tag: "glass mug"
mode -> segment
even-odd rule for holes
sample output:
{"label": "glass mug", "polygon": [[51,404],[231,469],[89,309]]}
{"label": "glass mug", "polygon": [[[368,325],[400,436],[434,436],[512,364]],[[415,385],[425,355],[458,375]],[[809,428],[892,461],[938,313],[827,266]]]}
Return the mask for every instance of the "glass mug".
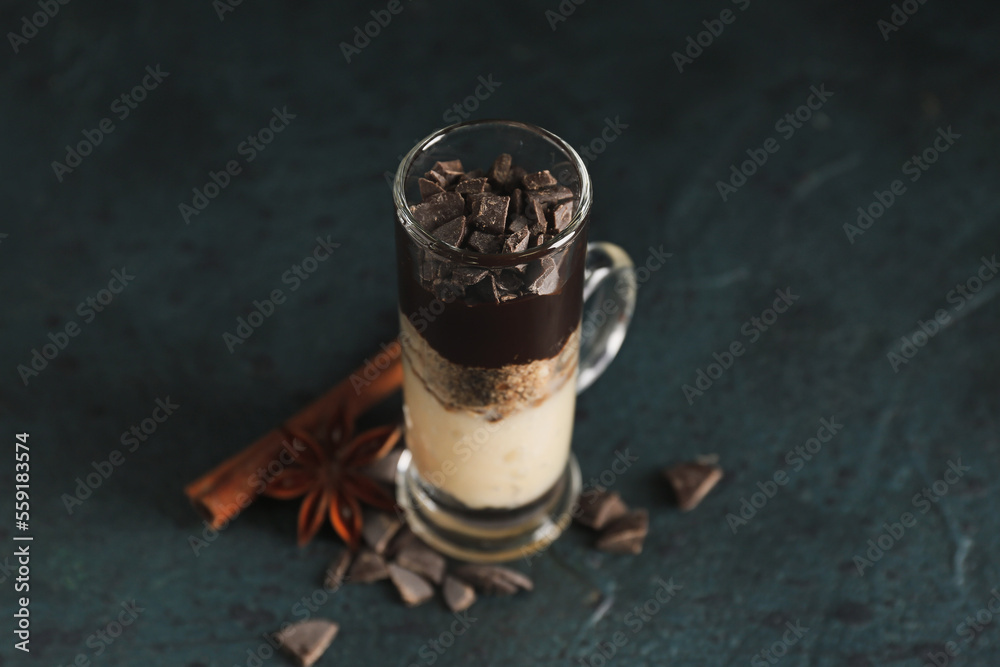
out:
{"label": "glass mug", "polygon": [[[570,145],[544,129],[510,120],[469,121],[439,130],[418,143],[403,159],[395,176],[393,195],[397,217],[396,234],[406,447],[397,471],[397,497],[411,528],[426,542],[445,554],[468,561],[493,562],[519,558],[545,548],[568,526],[581,485],[579,467],[570,449],[576,397],[602,373],[620,348],[633,312],[637,287],[633,265],[625,251],[609,243],[586,243],[592,195],[590,179],[582,159]],[[418,223],[409,207],[422,202],[418,180],[439,161],[461,160],[465,169],[488,166],[504,152],[528,172],[547,170],[575,195],[572,217],[562,231],[520,252],[483,255],[442,242]]]}

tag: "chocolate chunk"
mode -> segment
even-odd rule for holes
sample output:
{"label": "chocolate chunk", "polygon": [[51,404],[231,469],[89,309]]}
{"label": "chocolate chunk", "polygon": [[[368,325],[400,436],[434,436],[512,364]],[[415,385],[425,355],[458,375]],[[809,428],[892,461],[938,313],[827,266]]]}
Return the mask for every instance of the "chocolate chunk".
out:
{"label": "chocolate chunk", "polygon": [[479,283],[474,286],[474,293],[478,295],[483,301],[497,303],[500,299],[500,294],[496,282],[496,277],[492,274],[487,274]]}
{"label": "chocolate chunk", "polygon": [[402,549],[397,553],[394,562],[400,566],[420,575],[436,584],[441,584],[446,568],[446,562],[443,556],[426,545],[419,542],[413,542]]}
{"label": "chocolate chunk", "polygon": [[481,253],[490,254],[500,253],[503,243],[502,238],[499,236],[479,231],[474,231],[468,236],[467,243],[468,247]]}
{"label": "chocolate chunk", "polygon": [[365,511],[362,532],[362,537],[366,543],[376,554],[383,554],[390,541],[402,526],[398,518],[385,512]]}
{"label": "chocolate chunk", "polygon": [[320,618],[315,618],[289,625],[272,636],[282,649],[295,659],[301,667],[311,667],[324,653],[339,632],[339,624]]}
{"label": "chocolate chunk", "polygon": [[443,192],[431,196],[424,202],[411,207],[411,211],[415,220],[426,230],[430,232],[446,222],[462,215],[465,204],[461,195],[453,192]]}
{"label": "chocolate chunk", "polygon": [[441,173],[432,170],[425,173],[423,178],[438,185],[442,190],[449,185],[449,181],[448,177]]}
{"label": "chocolate chunk", "polygon": [[532,200],[526,208],[526,214],[529,220],[533,220],[535,224],[540,225],[543,233],[547,228],[548,224],[548,220],[546,216],[546,206],[540,202]]}
{"label": "chocolate chunk", "polygon": [[441,262],[429,256],[425,256],[421,262],[420,267],[420,275],[422,280],[426,282],[431,282],[439,277],[439,270],[441,266]]}
{"label": "chocolate chunk", "polygon": [[523,182],[525,189],[534,191],[544,187],[553,186],[557,184],[556,180],[547,169],[542,171],[524,175]]}
{"label": "chocolate chunk", "polygon": [[609,492],[602,488],[597,487],[583,492],[579,501],[579,511],[576,520],[580,523],[596,530],[601,530],[610,522],[623,516],[628,512],[628,507],[621,499],[617,492]]}
{"label": "chocolate chunk", "polygon": [[499,290],[503,293],[517,293],[523,285],[523,280],[515,269],[508,269],[500,272],[496,278],[496,282]]}
{"label": "chocolate chunk", "polygon": [[695,462],[682,462],[665,469],[664,474],[672,486],[676,496],[679,508],[684,512],[695,508],[723,476],[723,472],[718,466]]}
{"label": "chocolate chunk", "polygon": [[386,565],[382,557],[366,547],[359,552],[350,568],[348,575],[348,581],[355,583],[370,583],[387,578],[389,575]]}
{"label": "chocolate chunk", "polygon": [[648,511],[644,509],[636,509],[609,523],[600,535],[595,546],[600,550],[613,553],[634,554],[641,553],[644,540],[648,532]]}
{"label": "chocolate chunk", "polygon": [[573,215],[574,203],[570,200],[558,205],[553,212],[553,226],[556,232],[561,232],[570,224]]}
{"label": "chocolate chunk", "polygon": [[517,215],[510,223],[508,227],[510,233],[514,233],[522,229],[528,229],[529,225],[529,220],[525,216],[521,215]]}
{"label": "chocolate chunk", "polygon": [[499,595],[511,595],[522,589],[529,591],[533,589],[533,583],[530,578],[519,572],[503,566],[471,564],[464,564],[459,566],[454,570],[453,574],[460,579],[487,593]]}
{"label": "chocolate chunk", "polygon": [[433,231],[434,236],[443,242],[456,247],[460,247],[465,237],[467,229],[466,218],[463,214],[443,224]]}
{"label": "chocolate chunk", "polygon": [[556,263],[554,259],[550,257],[543,257],[540,261],[539,265],[535,265],[531,270],[531,276],[528,288],[532,293],[544,295],[554,293],[557,289],[559,276]]}
{"label": "chocolate chunk", "polygon": [[480,178],[485,175],[482,169],[477,168],[464,174],[459,178],[459,182]]}
{"label": "chocolate chunk", "polygon": [[524,191],[518,188],[513,190],[511,197],[511,203],[509,211],[509,214],[512,219],[516,219],[516,217],[522,215],[524,211],[525,201]]}
{"label": "chocolate chunk", "polygon": [[331,590],[335,590],[339,588],[343,582],[346,573],[352,561],[352,556],[350,551],[345,548],[340,548],[335,556],[328,565],[324,577],[324,587]]}
{"label": "chocolate chunk", "polygon": [[409,527],[405,525],[397,534],[390,544],[386,551],[387,557],[392,558],[398,553],[413,543],[424,544],[419,538]]}
{"label": "chocolate chunk", "polygon": [[422,200],[425,201],[430,197],[445,191],[443,187],[438,182],[426,179],[421,177],[418,181],[419,188]]}
{"label": "chocolate chunk", "polygon": [[394,563],[389,563],[388,568],[390,577],[399,592],[402,599],[409,607],[417,606],[424,603],[433,597],[434,591],[430,583],[419,575]]}
{"label": "chocolate chunk", "polygon": [[464,286],[474,285],[482,280],[489,272],[485,269],[481,269],[474,267],[463,267],[454,268],[451,278],[456,284]]}
{"label": "chocolate chunk", "polygon": [[545,187],[538,190],[530,191],[528,197],[530,201],[536,201],[546,206],[559,203],[573,198],[573,192],[568,188],[561,185],[556,185],[549,187]]}
{"label": "chocolate chunk", "polygon": [[527,173],[525,169],[518,165],[512,165],[508,178],[506,182],[507,189],[512,189],[521,186],[524,177]]}
{"label": "chocolate chunk", "polygon": [[550,237],[543,233],[534,235],[532,240],[531,247],[535,247],[543,245],[544,243],[548,241]]}
{"label": "chocolate chunk", "polygon": [[464,173],[464,169],[461,160],[455,160],[447,161],[438,161],[433,165],[432,170],[445,176],[451,181],[457,181]]}
{"label": "chocolate chunk", "polygon": [[453,191],[463,194],[469,194],[486,192],[489,186],[486,178],[479,178],[475,179],[471,179],[459,182]]}
{"label": "chocolate chunk", "polygon": [[526,226],[524,226],[508,235],[504,242],[503,252],[508,253],[521,252],[527,249],[529,241],[530,234]]}
{"label": "chocolate chunk", "polygon": [[500,187],[505,186],[510,175],[512,159],[511,155],[504,153],[496,158],[488,173],[488,176],[491,182]]}
{"label": "chocolate chunk", "polygon": [[491,234],[502,235],[505,227],[508,206],[510,200],[508,196],[504,196],[485,193],[478,197],[473,205],[470,220],[474,227]]}
{"label": "chocolate chunk", "polygon": [[473,587],[458,578],[449,575],[444,578],[443,591],[443,595],[446,603],[451,610],[457,613],[469,608],[476,600],[476,595]]}

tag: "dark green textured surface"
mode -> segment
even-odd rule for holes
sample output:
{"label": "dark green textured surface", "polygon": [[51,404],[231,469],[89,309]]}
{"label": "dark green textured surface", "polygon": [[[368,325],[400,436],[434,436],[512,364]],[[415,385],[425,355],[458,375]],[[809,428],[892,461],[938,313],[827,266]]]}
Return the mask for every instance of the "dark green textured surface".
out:
{"label": "dark green textured surface", "polygon": [[[992,281],[959,312],[946,296],[999,248],[996,6],[929,1],[885,42],[875,22],[891,14],[890,3],[751,3],[581,4],[553,33],[544,14],[558,3],[484,5],[455,9],[415,0],[348,64],[337,46],[385,3],[243,3],[220,22],[210,1],[163,5],[75,1],[66,6],[15,55],[4,39],[0,152],[0,273],[2,277],[0,438],[9,452],[16,432],[32,433],[31,655],[13,650],[11,579],[3,581],[0,665],[71,663],[79,653],[102,665],[243,665],[265,633],[300,617],[296,603],[314,592],[336,541],[328,529],[305,550],[294,547],[294,503],[260,503],[195,557],[187,538],[201,529],[180,488],[335,382],[395,331],[390,195],[382,174],[490,74],[502,84],[473,115],[533,121],[579,146],[598,137],[608,117],[629,125],[590,166],[596,190],[592,237],[621,243],[640,264],[653,246],[674,255],[642,285],[634,326],[617,362],[580,400],[574,444],[586,478],[601,474],[626,447],[639,460],[613,484],[631,504],[650,508],[652,531],[639,558],[599,555],[577,528],[531,565],[534,594],[478,602],[471,629],[435,660],[439,665],[603,664],[594,647],[622,631],[628,639],[609,665],[744,665],[781,638],[787,620],[810,628],[778,665],[918,665],[951,640],[961,645],[958,664],[995,665],[1000,661],[1000,619],[986,623],[968,644],[956,626],[987,603],[999,581],[997,516],[1000,281]],[[424,648],[453,622],[441,603],[406,610],[388,585],[345,587],[318,611],[341,624],[341,634],[319,665],[429,665]],[[897,177],[903,163],[949,125],[962,137],[863,235],[850,244],[842,227]],[[239,152],[237,146],[284,105],[297,118],[188,226],[177,207]],[[60,184],[49,165],[107,115],[110,103],[158,63],[171,74]],[[726,203],[714,184],[775,132],[775,123],[823,83],[835,95]],[[136,278],[26,387],[15,370],[58,329],[123,266]],[[181,407],[70,515],[61,498],[167,395]],[[787,287],[801,298],[693,405],[680,389],[735,340],[748,341],[739,329]],[[718,452],[727,476],[695,512],[678,514],[658,473],[666,463]],[[725,519],[831,416],[845,427],[734,535]],[[221,337],[260,299],[281,287],[289,300],[231,355]],[[895,374],[885,355],[940,307],[954,319]],[[919,520],[862,578],[851,560],[906,510]],[[682,74],[670,55],[728,6],[737,18]],[[342,245],[300,289],[290,292],[281,275],[311,252],[319,235]],[[132,598],[145,610],[100,657],[86,642]],[[958,459],[972,469],[923,515],[910,500]],[[658,576],[684,587],[638,630],[630,611],[654,595]],[[0,561],[13,550],[12,491],[0,496]],[[14,31],[35,3],[4,2],[0,28]],[[13,460],[0,466],[3,490],[13,485]],[[612,603],[591,623],[601,595]]]}

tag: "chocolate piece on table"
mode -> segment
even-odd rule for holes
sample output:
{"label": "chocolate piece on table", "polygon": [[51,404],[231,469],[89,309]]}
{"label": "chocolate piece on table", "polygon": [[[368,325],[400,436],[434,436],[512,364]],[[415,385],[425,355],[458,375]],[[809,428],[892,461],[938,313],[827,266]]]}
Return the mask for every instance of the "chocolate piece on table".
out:
{"label": "chocolate piece on table", "polygon": [[385,562],[381,556],[370,549],[364,548],[359,552],[349,570],[347,578],[349,582],[356,583],[370,583],[387,578],[389,575]]}
{"label": "chocolate piece on table", "polygon": [[419,188],[422,200],[425,201],[430,197],[445,191],[439,182],[434,181],[424,178],[420,178],[418,181]]}
{"label": "chocolate piece on table", "polygon": [[524,211],[525,201],[524,191],[517,187],[511,194],[511,203],[509,209],[509,216],[514,219],[517,217],[522,215]]}
{"label": "chocolate piece on table", "polygon": [[569,225],[572,219],[574,206],[572,199],[556,206],[553,212],[553,226],[556,232],[561,232]]}
{"label": "chocolate piece on table", "polygon": [[723,471],[718,466],[695,462],[682,462],[669,467],[664,470],[664,474],[674,490],[679,508],[683,511],[691,510],[698,505],[701,501],[723,476]]}
{"label": "chocolate piece on table", "polygon": [[465,204],[461,194],[450,192],[443,192],[431,196],[426,201],[410,207],[414,219],[426,230],[431,232],[444,223],[463,214]]}
{"label": "chocolate piece on table", "polygon": [[435,229],[433,233],[436,238],[443,242],[456,247],[460,247],[466,235],[467,228],[465,215],[459,215],[459,216],[443,224]]}
{"label": "chocolate piece on table", "polygon": [[533,589],[533,583],[530,578],[515,570],[501,566],[473,564],[463,564],[455,568],[452,574],[462,580],[485,592],[498,595],[511,595],[522,589],[529,591]]}
{"label": "chocolate piece on table", "polygon": [[509,234],[504,242],[503,252],[508,253],[521,252],[527,249],[530,235],[529,231],[526,226]]}
{"label": "chocolate piece on table", "polygon": [[578,522],[596,530],[601,530],[610,522],[623,516],[628,512],[628,508],[617,492],[609,492],[602,488],[598,487],[584,492],[581,496],[579,502],[579,515],[575,517]]}
{"label": "chocolate piece on table", "polygon": [[469,608],[476,600],[476,596],[474,588],[465,582],[448,574],[444,579],[443,590],[443,595],[446,603],[450,610],[457,613]]}
{"label": "chocolate piece on table", "polygon": [[528,190],[537,190],[544,187],[554,186],[558,183],[547,169],[542,171],[525,175],[523,179],[524,187]]}
{"label": "chocolate piece on table", "polygon": [[339,588],[343,582],[346,573],[352,561],[352,556],[350,551],[346,548],[340,548],[335,556],[328,565],[324,577],[324,587],[331,590],[335,590]]}
{"label": "chocolate piece on table", "polygon": [[405,569],[412,571],[437,584],[441,584],[445,573],[446,565],[445,559],[441,554],[420,542],[413,542],[402,549],[396,554],[394,562]]}
{"label": "chocolate piece on table", "polygon": [[500,236],[483,232],[477,230],[468,235],[467,243],[468,247],[481,253],[490,254],[500,253],[504,242]]}
{"label": "chocolate piece on table", "polygon": [[489,186],[486,178],[478,178],[461,181],[457,184],[454,191],[461,194],[469,194],[486,192]]}
{"label": "chocolate piece on table", "polygon": [[502,235],[506,224],[507,212],[510,200],[508,196],[495,195],[490,193],[484,193],[477,198],[472,207],[470,220],[474,227],[491,234]]}
{"label": "chocolate piece on table", "polygon": [[500,187],[506,186],[510,174],[512,159],[511,155],[504,153],[496,158],[488,173],[489,180]]}
{"label": "chocolate piece on table", "polygon": [[648,511],[644,509],[637,509],[631,511],[608,524],[601,533],[595,545],[597,549],[613,553],[634,554],[641,553],[644,540],[648,532]]}
{"label": "chocolate piece on table", "polygon": [[311,667],[323,654],[339,632],[339,624],[325,619],[317,618],[303,621],[290,625],[273,635],[274,639],[282,649],[295,659],[301,667]]}
{"label": "chocolate piece on table", "polygon": [[377,554],[383,554],[390,541],[403,525],[395,515],[379,511],[365,511],[362,532],[362,537],[366,544]]}
{"label": "chocolate piece on table", "polygon": [[565,186],[559,185],[545,187],[538,190],[530,191],[528,194],[529,201],[536,201],[546,206],[573,199],[573,194],[571,190]]}
{"label": "chocolate piece on table", "polygon": [[394,563],[389,563],[388,568],[390,577],[407,606],[413,607],[424,603],[433,597],[434,590],[428,581],[419,575]]}
{"label": "chocolate piece on table", "polygon": [[386,552],[386,557],[393,558],[398,553],[412,543],[424,544],[419,538],[409,527],[405,525],[397,534],[390,544]]}

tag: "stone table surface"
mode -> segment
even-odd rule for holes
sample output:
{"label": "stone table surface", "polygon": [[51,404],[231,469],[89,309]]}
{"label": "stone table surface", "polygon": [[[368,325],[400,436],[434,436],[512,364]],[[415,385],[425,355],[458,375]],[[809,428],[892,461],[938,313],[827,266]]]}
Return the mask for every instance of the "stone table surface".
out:
{"label": "stone table surface", "polygon": [[[342,631],[319,665],[849,665],[998,664],[1000,658],[998,518],[1000,358],[998,254],[998,6],[994,3],[849,3],[739,0],[679,3],[548,3],[314,2],[23,2],[0,4],[3,33],[0,116],[0,273],[2,277],[0,431],[8,453],[0,467],[3,613],[0,665],[277,665],[262,637],[285,622],[316,614],[338,621]],[[630,504],[650,508],[651,533],[639,557],[602,555],[580,527],[523,568],[537,581],[533,594],[477,602],[459,636],[443,603],[407,610],[389,585],[348,586],[307,611],[337,540],[329,528],[303,550],[294,543],[295,503],[260,502],[196,553],[189,540],[204,530],[180,489],[345,375],[396,332],[391,200],[384,177],[418,138],[463,116],[512,118],[540,124],[588,151],[596,195],[591,236],[619,243],[642,265],[658,250],[672,257],[643,275],[633,327],[617,361],[579,401],[574,443],[586,479],[604,477]],[[18,432],[30,433],[30,655],[14,649],[14,444]],[[665,465],[717,453],[726,477],[695,511],[679,513],[659,473]],[[263,297],[281,287],[288,299],[232,352],[222,338]],[[295,290],[282,276],[311,253],[320,238],[341,245]],[[180,211],[231,160],[241,171],[194,216]],[[143,441],[122,436],[153,414],[159,399],[179,406]],[[260,151],[243,142],[267,126],[277,110],[286,125]],[[94,489],[83,481],[113,457],[116,464]],[[624,452],[637,459],[620,474],[605,473]],[[655,602],[661,580],[677,587],[668,603]],[[31,358],[53,339],[52,360]]]}

